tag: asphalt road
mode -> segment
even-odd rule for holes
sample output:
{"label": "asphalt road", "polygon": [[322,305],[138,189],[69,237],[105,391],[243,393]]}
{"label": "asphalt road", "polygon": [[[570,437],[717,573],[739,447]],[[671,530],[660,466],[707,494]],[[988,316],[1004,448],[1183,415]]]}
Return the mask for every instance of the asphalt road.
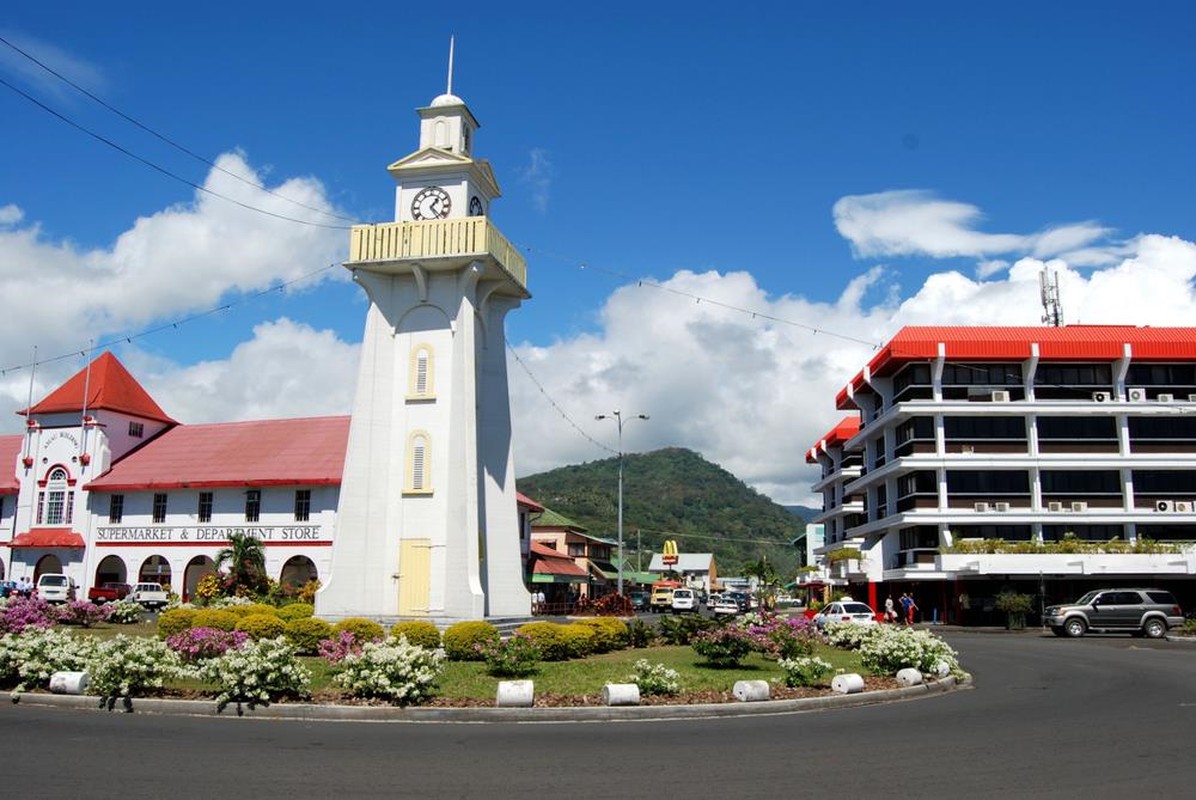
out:
{"label": "asphalt road", "polygon": [[1196,784],[1196,646],[1116,637],[1067,640],[1037,635],[947,633],[976,680],[973,689],[908,702],[832,711],[709,720],[534,724],[332,723],[86,712],[5,705],[0,711],[0,772],[5,792],[31,798],[241,798],[476,797],[739,798],[771,797],[900,798],[1187,798]]}

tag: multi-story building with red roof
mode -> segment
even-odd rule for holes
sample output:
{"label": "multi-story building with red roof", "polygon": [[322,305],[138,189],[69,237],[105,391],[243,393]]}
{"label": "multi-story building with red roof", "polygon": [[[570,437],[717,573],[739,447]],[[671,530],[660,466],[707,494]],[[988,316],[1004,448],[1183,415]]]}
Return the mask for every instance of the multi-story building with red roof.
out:
{"label": "multi-story building with red roof", "polygon": [[1196,596],[1196,328],[1071,325],[1064,327],[905,327],[837,394],[836,408],[850,414],[808,451],[806,461],[822,465],[822,477],[813,487],[824,495],[823,512],[812,521],[825,525],[825,541],[819,552],[823,576],[879,606],[885,598],[912,591],[925,619],[985,621],[1000,591],[1035,594],[1041,603],[1074,598],[1087,589],[1111,585],[1158,585],[1172,590],[1191,606]]}

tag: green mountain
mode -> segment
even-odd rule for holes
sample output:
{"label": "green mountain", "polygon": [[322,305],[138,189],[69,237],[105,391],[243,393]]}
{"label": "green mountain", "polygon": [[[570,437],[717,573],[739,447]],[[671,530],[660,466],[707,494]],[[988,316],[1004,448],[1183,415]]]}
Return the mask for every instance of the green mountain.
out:
{"label": "green mountain", "polygon": [[[747,486],[735,476],[692,451],[681,448],[668,448],[645,454],[624,454],[624,547],[631,564],[635,564],[638,541],[642,566],[646,568],[652,553],[660,551],[663,540],[675,539],[681,552],[714,552],[721,575],[741,575],[745,564],[766,556],[783,579],[792,580],[798,557],[789,542],[805,528],[798,516]],[[593,535],[615,540],[617,533],[618,458],[613,458],[569,466],[517,479],[518,491],[575,521]]]}

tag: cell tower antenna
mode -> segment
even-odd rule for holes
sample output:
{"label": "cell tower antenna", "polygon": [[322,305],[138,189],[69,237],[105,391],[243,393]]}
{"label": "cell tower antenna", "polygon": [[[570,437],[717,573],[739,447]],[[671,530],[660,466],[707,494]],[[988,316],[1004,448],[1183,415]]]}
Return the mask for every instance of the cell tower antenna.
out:
{"label": "cell tower antenna", "polygon": [[1045,266],[1040,274],[1040,290],[1041,301],[1044,311],[1042,318],[1043,323],[1053,327],[1059,327],[1063,325],[1063,319],[1056,271],[1048,270]]}

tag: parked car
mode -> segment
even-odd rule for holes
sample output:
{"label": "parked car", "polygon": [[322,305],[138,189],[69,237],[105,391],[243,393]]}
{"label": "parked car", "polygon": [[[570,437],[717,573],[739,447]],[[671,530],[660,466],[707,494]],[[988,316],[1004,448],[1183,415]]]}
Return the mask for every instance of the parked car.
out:
{"label": "parked car", "polygon": [[634,590],[629,593],[629,598],[631,602],[633,611],[638,612],[644,612],[650,610],[650,592],[638,590]]}
{"label": "parked car", "polygon": [[876,615],[872,608],[866,604],[856,601],[843,600],[830,603],[811,618],[811,623],[821,630],[829,623],[840,623],[862,625],[877,625]]}
{"label": "parked car", "polygon": [[725,595],[720,595],[715,600],[710,609],[715,616],[732,616],[737,615],[741,611],[739,603],[732,597]]}
{"label": "parked car", "polygon": [[124,599],[131,592],[131,588],[127,583],[113,582],[105,582],[98,586],[93,586],[88,592],[88,599],[95,604],[102,604],[108,602]]}
{"label": "parked car", "polygon": [[672,593],[671,608],[674,614],[685,612],[697,612],[699,609],[698,599],[695,592],[691,589],[685,588],[675,588]]}
{"label": "parked car", "polygon": [[740,612],[747,612],[753,607],[752,598],[748,592],[732,591],[724,594],[724,597],[728,597],[736,602]]}
{"label": "parked car", "polygon": [[706,604],[708,609],[713,610],[713,608],[722,596],[721,593],[715,592],[708,594],[706,600]]}
{"label": "parked car", "polygon": [[18,590],[18,584],[14,581],[8,580],[0,581],[0,598],[6,598],[17,594]]}
{"label": "parked car", "polygon": [[76,586],[72,578],[62,573],[44,573],[38,577],[36,588],[37,596],[50,603],[62,603],[74,600],[76,595]]}
{"label": "parked car", "polygon": [[129,593],[128,598],[150,609],[166,607],[168,600],[168,594],[159,583],[146,582],[135,584]]}
{"label": "parked car", "polygon": [[1100,632],[1127,632],[1152,638],[1163,638],[1169,628],[1184,625],[1184,615],[1171,592],[1157,589],[1136,589],[1116,588],[1090,591],[1071,604],[1049,606],[1044,612],[1044,623],[1058,636],[1080,637],[1089,631]]}

